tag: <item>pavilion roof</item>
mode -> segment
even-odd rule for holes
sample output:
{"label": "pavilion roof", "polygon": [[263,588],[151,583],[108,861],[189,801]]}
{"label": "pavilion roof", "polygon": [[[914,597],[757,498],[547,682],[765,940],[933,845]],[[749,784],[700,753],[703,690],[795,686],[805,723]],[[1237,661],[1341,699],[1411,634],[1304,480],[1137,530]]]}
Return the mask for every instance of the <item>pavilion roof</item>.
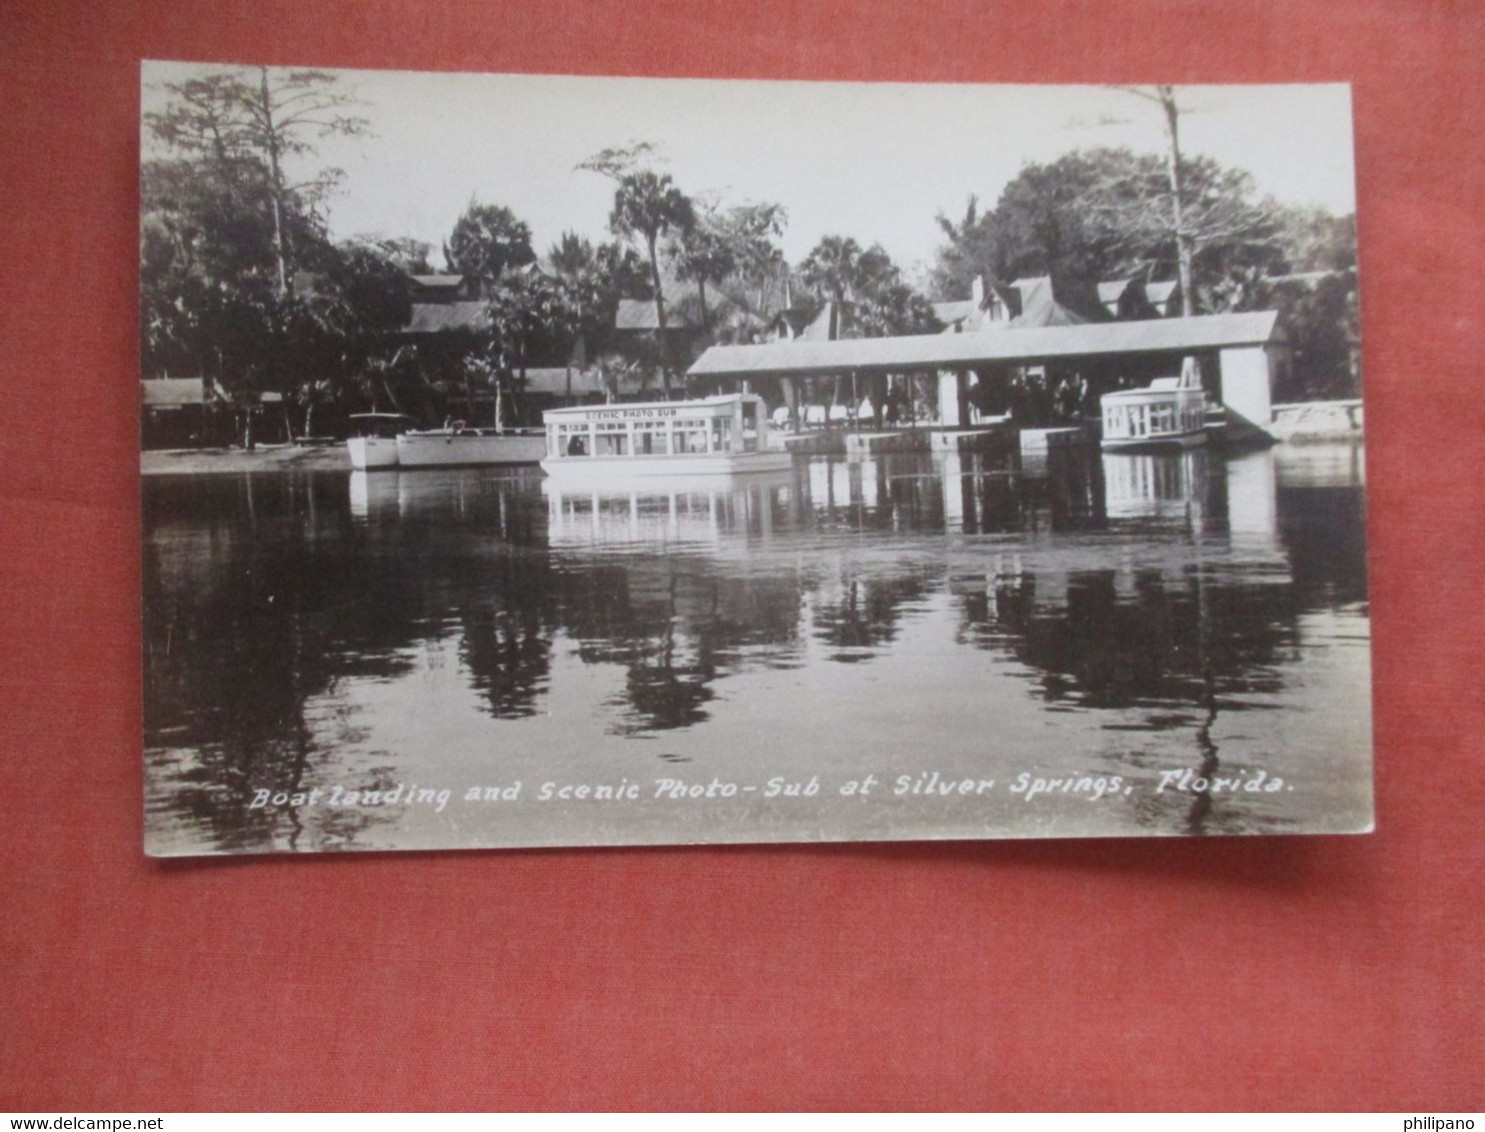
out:
{"label": "pavilion roof", "polygon": [[791,340],[740,346],[712,346],[688,370],[692,377],[829,374],[856,371],[887,371],[967,368],[994,363],[1033,363],[1058,359],[1127,354],[1176,353],[1236,346],[1261,345],[1281,339],[1275,311],[1262,311],[1179,318],[1034,327],[989,332],[815,341]]}

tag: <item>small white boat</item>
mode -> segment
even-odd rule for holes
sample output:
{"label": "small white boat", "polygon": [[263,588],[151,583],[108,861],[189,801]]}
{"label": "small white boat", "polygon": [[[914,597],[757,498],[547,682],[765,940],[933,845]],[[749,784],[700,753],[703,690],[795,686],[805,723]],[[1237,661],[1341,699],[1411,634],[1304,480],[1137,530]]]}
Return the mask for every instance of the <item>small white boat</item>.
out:
{"label": "small white boat", "polygon": [[1104,395],[1100,400],[1102,420],[1102,447],[1106,450],[1117,450],[1191,447],[1205,442],[1206,397],[1200,386],[1184,385],[1179,377],[1156,378],[1147,388],[1121,391]]}
{"label": "small white boat", "polygon": [[752,394],[730,394],[688,401],[601,405],[549,410],[542,414],[546,430],[546,458],[541,461],[542,468],[553,477],[598,484],[636,477],[735,476],[788,469],[793,462],[789,452],[771,446],[768,418],[762,398]]}
{"label": "small white boat", "polygon": [[453,422],[449,427],[435,430],[408,430],[396,436],[397,462],[402,469],[428,467],[538,464],[546,451],[545,434],[540,430],[505,430],[468,428],[461,422]]}
{"label": "small white boat", "polygon": [[398,464],[397,435],[411,427],[412,420],[403,414],[374,412],[350,415],[351,435],[346,442],[352,466],[356,471],[395,468]]}

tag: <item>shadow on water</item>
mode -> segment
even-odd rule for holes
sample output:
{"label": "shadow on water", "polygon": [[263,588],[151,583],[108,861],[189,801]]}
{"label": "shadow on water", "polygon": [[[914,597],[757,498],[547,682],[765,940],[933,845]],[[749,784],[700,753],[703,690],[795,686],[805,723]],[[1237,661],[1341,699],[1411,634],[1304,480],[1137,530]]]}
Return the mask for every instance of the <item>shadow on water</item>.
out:
{"label": "shadow on water", "polygon": [[[1227,458],[1197,450],[1168,457],[1059,453],[1041,465],[961,455],[801,462],[776,478],[714,488],[567,493],[536,477],[485,470],[147,479],[144,492],[144,602],[148,802],[151,825],[218,850],[333,847],[376,841],[396,814],[353,809],[296,829],[294,811],[251,805],[260,793],[295,795],[337,768],[371,789],[389,789],[408,772],[371,740],[345,691],[429,681],[466,688],[491,727],[542,717],[577,671],[623,670],[589,707],[594,727],[627,738],[713,727],[720,693],[746,673],[794,674],[774,716],[809,709],[811,682],[833,666],[885,664],[944,609],[952,623],[934,647],[952,681],[975,652],[996,658],[1001,681],[1050,712],[1091,713],[1108,734],[1131,733],[1130,766],[1140,766],[1135,735],[1188,734],[1189,767],[1203,780],[1218,771],[1217,721],[1267,709],[1302,659],[1302,622],[1309,612],[1365,605],[1364,488],[1327,465],[1322,475],[1269,453]],[[1230,832],[1213,798],[1196,795],[1180,823],[1185,832]],[[1135,827],[1169,828],[1173,816],[1161,808],[1133,806]],[[338,761],[371,744],[354,766]],[[434,665],[447,641],[453,663]]]}

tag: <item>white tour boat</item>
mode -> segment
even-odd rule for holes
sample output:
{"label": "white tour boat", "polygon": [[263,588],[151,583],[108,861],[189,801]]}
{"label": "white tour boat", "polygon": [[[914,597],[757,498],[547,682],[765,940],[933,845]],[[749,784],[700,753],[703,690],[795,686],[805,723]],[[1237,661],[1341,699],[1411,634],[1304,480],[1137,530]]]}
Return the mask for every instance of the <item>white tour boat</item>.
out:
{"label": "white tour boat", "polygon": [[596,483],[637,476],[650,477],[731,476],[788,469],[793,461],[787,451],[770,447],[767,411],[761,397],[751,394],[730,394],[689,401],[599,405],[549,410],[543,414],[546,431],[546,457],[540,464],[550,476]]}
{"label": "white tour boat", "polygon": [[1100,398],[1102,421],[1102,447],[1107,450],[1152,448],[1191,447],[1205,442],[1206,397],[1200,386],[1184,384],[1180,377],[1157,378],[1146,388],[1127,390],[1107,394]]}

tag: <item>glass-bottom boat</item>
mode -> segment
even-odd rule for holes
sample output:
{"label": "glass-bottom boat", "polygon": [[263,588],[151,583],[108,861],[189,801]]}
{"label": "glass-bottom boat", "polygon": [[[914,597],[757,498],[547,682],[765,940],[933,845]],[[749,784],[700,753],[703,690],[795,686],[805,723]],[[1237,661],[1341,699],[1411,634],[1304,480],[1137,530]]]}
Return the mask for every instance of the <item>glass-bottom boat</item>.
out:
{"label": "glass-bottom boat", "polygon": [[543,414],[546,436],[546,457],[540,464],[550,476],[595,483],[637,477],[731,476],[788,469],[792,464],[789,452],[771,447],[768,420],[762,398],[752,394],[729,394],[688,401],[600,405],[550,410]]}
{"label": "glass-bottom boat", "polygon": [[1179,376],[1154,379],[1148,387],[1106,394],[1100,400],[1102,420],[1102,447],[1106,450],[1191,447],[1205,442],[1206,396],[1199,386],[1183,385]]}

